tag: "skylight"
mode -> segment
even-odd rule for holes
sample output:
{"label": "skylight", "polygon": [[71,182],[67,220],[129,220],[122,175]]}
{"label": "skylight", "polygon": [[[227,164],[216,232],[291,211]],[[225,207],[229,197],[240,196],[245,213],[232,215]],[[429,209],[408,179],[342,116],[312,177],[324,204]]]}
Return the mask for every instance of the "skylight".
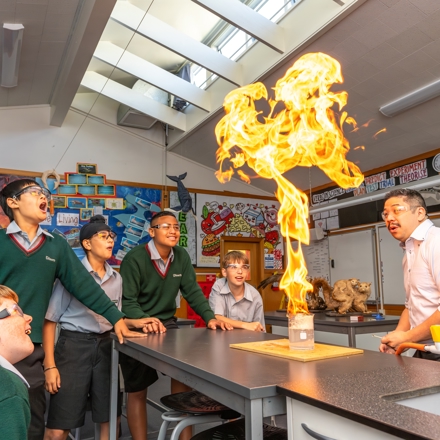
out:
{"label": "skylight", "polygon": [[[239,29],[235,28],[230,24],[227,29],[215,40],[209,45],[226,57],[234,61],[240,58],[257,40]],[[256,4],[254,10],[273,22],[277,22],[288,12],[303,0],[264,0]],[[192,77],[192,83],[202,89],[206,89],[219,77],[204,68],[193,63],[191,67]]]}

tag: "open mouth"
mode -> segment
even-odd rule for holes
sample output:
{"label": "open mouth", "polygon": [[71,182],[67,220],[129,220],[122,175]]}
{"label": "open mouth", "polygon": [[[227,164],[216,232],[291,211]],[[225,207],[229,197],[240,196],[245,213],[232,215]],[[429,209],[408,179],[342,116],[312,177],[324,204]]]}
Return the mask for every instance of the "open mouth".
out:
{"label": "open mouth", "polygon": [[43,202],[39,205],[39,209],[42,211],[46,212],[47,210],[47,202]]}
{"label": "open mouth", "polygon": [[26,335],[30,335],[31,333],[31,328],[27,329],[26,328],[25,333]]}

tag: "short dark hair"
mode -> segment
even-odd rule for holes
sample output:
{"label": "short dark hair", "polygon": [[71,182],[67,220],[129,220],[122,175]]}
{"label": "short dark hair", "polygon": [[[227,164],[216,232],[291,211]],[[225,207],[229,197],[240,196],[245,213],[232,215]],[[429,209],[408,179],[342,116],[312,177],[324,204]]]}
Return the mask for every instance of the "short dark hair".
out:
{"label": "short dark hair", "polygon": [[15,180],[7,184],[0,192],[0,205],[4,212],[12,222],[14,220],[13,211],[7,204],[7,199],[12,198],[20,191],[24,188],[30,186],[40,186],[35,180],[27,178]]}
{"label": "short dark hair", "polygon": [[226,269],[227,268],[229,264],[236,262],[240,262],[240,263],[249,265],[249,259],[243,252],[239,251],[231,251],[226,254],[225,255],[222,262],[222,267]]}
{"label": "short dark hair", "polygon": [[423,197],[418,191],[410,189],[405,188],[403,189],[398,189],[392,190],[385,195],[384,202],[393,197],[400,197],[404,199],[404,201],[408,203],[412,208],[421,207],[425,210],[425,213],[427,213],[427,207],[425,201]]}
{"label": "short dark hair", "polygon": [[150,223],[150,226],[153,226],[157,224],[157,220],[162,217],[170,216],[175,218],[177,220],[176,216],[171,212],[169,211],[161,211],[154,215]]}

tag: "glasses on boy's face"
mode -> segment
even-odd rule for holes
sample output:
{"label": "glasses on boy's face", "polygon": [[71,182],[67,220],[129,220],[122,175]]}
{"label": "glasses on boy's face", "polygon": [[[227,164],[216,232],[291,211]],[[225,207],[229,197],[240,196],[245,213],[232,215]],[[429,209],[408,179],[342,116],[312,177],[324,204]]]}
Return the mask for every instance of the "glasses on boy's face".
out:
{"label": "glasses on boy's face", "polygon": [[228,268],[232,271],[237,271],[241,269],[243,271],[248,271],[250,270],[250,266],[245,264],[240,266],[236,264],[229,264],[225,267]]}
{"label": "glasses on boy's face", "polygon": [[23,317],[24,317],[24,314],[21,308],[16,304],[13,305],[0,311],[0,319],[2,319],[6,318],[10,316],[17,315]]}
{"label": "glasses on boy's face", "polygon": [[51,199],[51,194],[47,189],[37,186],[29,186],[24,188],[14,195],[13,198],[16,198],[21,195],[25,193],[29,193],[33,196],[35,197],[39,197],[43,194],[49,202]]}
{"label": "glasses on boy's face", "polygon": [[172,229],[175,231],[180,231],[180,225],[178,224],[174,224],[162,223],[164,224],[160,224],[156,225],[150,227],[153,228],[160,229],[164,229],[166,231]]}
{"label": "glasses on boy's face", "polygon": [[411,207],[400,205],[393,205],[390,210],[384,210],[381,214],[384,221],[386,221],[391,212],[393,216],[397,217],[401,215],[406,212],[411,210]]}
{"label": "glasses on boy's face", "polygon": [[116,233],[112,231],[109,232],[105,231],[101,231],[103,232],[99,232],[93,235],[93,237],[97,237],[99,240],[104,241],[108,241],[109,239],[109,238],[114,241],[117,235]]}

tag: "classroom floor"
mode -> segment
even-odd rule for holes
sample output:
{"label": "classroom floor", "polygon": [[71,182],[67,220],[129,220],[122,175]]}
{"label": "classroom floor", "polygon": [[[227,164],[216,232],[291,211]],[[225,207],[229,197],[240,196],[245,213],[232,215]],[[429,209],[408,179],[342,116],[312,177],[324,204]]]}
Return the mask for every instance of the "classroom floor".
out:
{"label": "classroom floor", "polygon": [[[160,375],[159,380],[149,388],[148,397],[154,401],[160,404],[160,397],[170,393],[170,377]],[[147,405],[148,417],[148,440],[156,440],[162,421],[160,412],[156,409],[149,405]],[[94,425],[91,419],[91,413],[88,411],[85,424],[81,429],[80,440],[90,440],[94,439]],[[124,416],[125,412],[125,407],[123,407],[122,426],[122,430],[120,439],[125,440],[131,439],[126,419]],[[287,428],[286,416],[277,416],[275,420],[276,426]],[[194,426],[194,434],[198,433],[215,425],[216,424],[203,424]],[[75,431],[72,431],[71,438],[75,439]],[[269,418],[264,421],[270,425],[271,421]],[[167,439],[171,433],[171,429],[167,437]]]}

